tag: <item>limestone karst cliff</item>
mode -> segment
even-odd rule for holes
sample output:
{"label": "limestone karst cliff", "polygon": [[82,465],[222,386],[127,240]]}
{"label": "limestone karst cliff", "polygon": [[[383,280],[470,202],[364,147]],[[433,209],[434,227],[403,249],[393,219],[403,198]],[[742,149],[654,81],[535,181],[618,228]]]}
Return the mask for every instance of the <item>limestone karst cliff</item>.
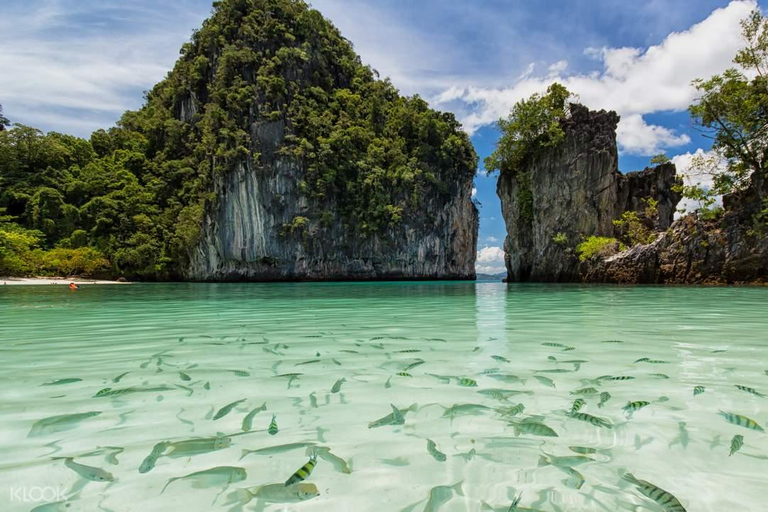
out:
{"label": "limestone karst cliff", "polygon": [[613,237],[617,228],[612,223],[626,211],[643,209],[642,199],[651,197],[658,202],[658,229],[666,229],[671,223],[680,196],[671,190],[676,181],[675,167],[669,164],[625,175],[619,172],[615,129],[620,118],[613,112],[591,111],[580,105],[571,105],[571,116],[562,122],[566,137],[561,144],[527,160],[524,169],[514,172],[501,173],[497,187],[507,231],[504,247],[509,281],[565,282],[581,281],[583,266],[574,249],[583,238],[591,235]]}
{"label": "limestone karst cliff", "polygon": [[[198,144],[188,154],[205,177],[189,210],[195,226],[188,226],[187,247],[181,273],[188,280],[474,279],[478,215],[470,194],[477,161],[474,149],[452,114],[433,111],[419,97],[407,98],[360,61],[351,46],[327,20],[301,0],[224,0],[215,4],[213,15],[186,45],[174,70],[150,95],[147,109],[164,108],[180,124],[183,135]],[[165,146],[177,134],[166,132],[159,144]]]}
{"label": "limestone karst cliff", "polygon": [[[582,106],[572,104],[570,117],[562,122],[565,136],[562,143],[527,160],[524,169],[501,175],[497,188],[508,233],[504,245],[509,281],[623,283],[632,284],[715,284],[768,282],[768,233],[756,226],[755,220],[768,196],[768,184],[755,175],[748,189],[724,197],[725,213],[722,218],[705,220],[692,213],[674,221],[677,204],[681,198],[674,186],[677,182],[675,166],[669,163],[629,174],[619,173],[615,130],[619,119],[615,112],[591,111]],[[581,259],[575,249],[587,236],[621,237],[620,229],[613,223],[628,211],[642,213],[649,197],[657,202],[657,212],[649,229],[653,234],[651,243],[637,243],[630,247],[623,247],[617,242],[607,245],[592,257]]]}

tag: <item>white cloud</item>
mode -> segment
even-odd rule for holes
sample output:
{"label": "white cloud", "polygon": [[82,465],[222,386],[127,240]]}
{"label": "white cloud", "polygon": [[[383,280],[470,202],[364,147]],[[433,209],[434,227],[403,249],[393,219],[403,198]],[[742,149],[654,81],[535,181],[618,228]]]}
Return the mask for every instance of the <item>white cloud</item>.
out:
{"label": "white cloud", "polygon": [[564,74],[566,64],[563,60],[550,66],[548,75],[536,77],[525,75],[512,86],[500,88],[476,86],[454,87],[435,97],[437,104],[460,101],[463,105],[462,122],[470,133],[505,116],[516,102],[536,92],[543,92],[555,79],[580,96],[580,101],[591,108],[616,110],[622,117],[618,132],[618,141],[623,151],[639,154],[652,154],[666,148],[689,144],[690,139],[667,128],[648,124],[641,116],[655,112],[683,110],[694,101],[696,92],[690,83],[694,79],[719,73],[731,66],[733,57],[742,44],[740,22],[758,5],[752,0],[734,0],[725,7],[713,11],[706,19],[684,31],[671,33],[659,44],[646,49],[634,48],[588,48],[586,54],[602,62],[603,69],[592,73]]}
{"label": "white cloud", "polygon": [[495,243],[499,241],[496,237],[492,236],[488,236],[487,238],[486,236],[486,241],[491,243]]}
{"label": "white cloud", "polygon": [[[705,151],[700,148],[693,153],[689,152],[672,157],[671,160],[676,166],[678,175],[682,177],[685,185],[696,185],[705,189],[709,189],[713,184],[713,177],[711,173],[721,171],[725,168],[725,162],[713,151]],[[698,202],[687,198],[683,198],[678,205],[678,210],[684,209],[686,213],[697,210],[700,206]],[[722,198],[718,196],[715,204],[722,205]],[[704,162],[705,165],[691,165],[696,162]]]}
{"label": "white cloud", "polygon": [[472,198],[476,197],[477,193],[477,188],[473,187],[471,191],[471,196]]}
{"label": "white cloud", "polygon": [[476,272],[481,273],[493,274],[500,273],[505,271],[504,260],[504,252],[500,247],[494,246],[490,246],[480,249],[477,254],[476,267]]}

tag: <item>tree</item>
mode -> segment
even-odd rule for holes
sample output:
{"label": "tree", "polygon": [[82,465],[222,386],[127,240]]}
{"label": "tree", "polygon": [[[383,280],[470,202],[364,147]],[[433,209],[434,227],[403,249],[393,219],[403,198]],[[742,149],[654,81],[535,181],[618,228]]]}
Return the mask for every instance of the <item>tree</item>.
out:
{"label": "tree", "polygon": [[556,146],[564,139],[565,134],[560,122],[567,116],[567,104],[571,94],[565,87],[557,83],[552,83],[544,95],[536,94],[515,104],[508,117],[497,122],[497,128],[502,132],[494,152],[484,160],[486,171],[490,174],[494,171],[517,173],[525,159],[544,148]]}
{"label": "tree", "polygon": [[670,160],[667,156],[666,154],[662,153],[656,155],[651,158],[650,163],[653,165],[660,165],[665,164],[670,162]]}
{"label": "tree", "polygon": [[768,155],[768,58],[768,20],[756,9],[742,23],[742,35],[747,45],[737,53],[734,61],[740,68],[732,68],[707,80],[696,79],[693,84],[702,96],[689,109],[692,118],[706,136],[713,140],[712,151],[725,163],[721,169],[694,169],[701,174],[710,174],[713,179],[713,186],[705,192],[709,195],[727,194],[748,187],[753,176],[763,180],[766,175],[766,159]]}
{"label": "tree", "polygon": [[0,131],[6,130],[4,129],[11,124],[7,117],[4,116],[3,111],[2,105],[0,103]]}

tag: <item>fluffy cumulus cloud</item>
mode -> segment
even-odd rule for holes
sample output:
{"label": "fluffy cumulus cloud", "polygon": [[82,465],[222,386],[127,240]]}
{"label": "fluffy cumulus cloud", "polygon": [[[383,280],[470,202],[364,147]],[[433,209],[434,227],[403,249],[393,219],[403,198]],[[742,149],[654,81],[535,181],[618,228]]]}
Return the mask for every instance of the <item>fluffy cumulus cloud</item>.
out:
{"label": "fluffy cumulus cloud", "polygon": [[504,260],[504,252],[500,247],[494,246],[490,246],[480,249],[477,254],[476,267],[477,273],[495,274],[500,273],[505,271]]}
{"label": "fluffy cumulus cloud", "polygon": [[[686,185],[695,185],[709,190],[713,183],[713,174],[720,172],[725,168],[725,163],[714,151],[705,151],[701,149],[697,149],[693,154],[689,152],[672,157],[671,161],[676,165],[678,173],[683,179]],[[678,211],[682,210],[686,213],[694,211],[701,206],[697,201],[685,198],[678,204]],[[722,204],[721,198],[717,197],[716,204]]]}
{"label": "fluffy cumulus cloud", "polygon": [[568,63],[564,61],[553,62],[544,75],[534,75],[532,66],[511,86],[498,88],[477,86],[448,88],[434,98],[437,103],[454,106],[462,112],[461,117],[466,129],[471,133],[507,114],[516,102],[537,92],[542,92],[554,81],[560,82],[579,97],[581,102],[592,108],[616,110],[622,117],[617,135],[621,149],[629,154],[650,155],[667,148],[684,145],[690,142],[689,137],[664,127],[648,124],[643,116],[655,112],[684,110],[695,99],[696,91],[691,85],[692,80],[721,72],[731,66],[733,56],[742,45],[739,22],[757,6],[754,1],[734,0],[725,7],[713,11],[707,18],[685,30],[669,34],[660,44],[646,48],[588,48],[584,52],[596,61],[600,70],[584,73],[567,73]]}

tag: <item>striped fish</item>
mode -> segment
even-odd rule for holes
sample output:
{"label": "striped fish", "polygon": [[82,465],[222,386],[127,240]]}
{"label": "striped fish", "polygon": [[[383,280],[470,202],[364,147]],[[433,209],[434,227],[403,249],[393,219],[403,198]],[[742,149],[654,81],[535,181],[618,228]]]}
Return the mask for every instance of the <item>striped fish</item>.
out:
{"label": "striped fish", "polygon": [[731,456],[735,453],[742,447],[743,443],[743,439],[744,439],[742,435],[735,435],[732,439],[730,447],[730,451],[729,456]]}
{"label": "striped fish", "polygon": [[718,414],[723,417],[724,417],[726,421],[732,424],[753,430],[764,432],[766,431],[755,421],[745,416],[739,414],[728,412],[720,411]]}
{"label": "striped fish", "polygon": [[669,361],[651,359],[646,357],[647,358],[641,358],[635,361],[634,363],[645,362],[645,363],[654,364],[669,364]]}
{"label": "striped fish", "polygon": [[661,506],[665,512],[686,512],[686,510],[676,497],[670,493],[644,480],[639,480],[629,473],[627,473],[622,478],[638,487],[639,492],[652,500]]}
{"label": "striped fish", "polygon": [[539,436],[550,437],[559,437],[555,431],[545,424],[533,421],[523,421],[519,423],[510,423],[514,428],[515,435],[518,436],[522,433]]}
{"label": "striped fish", "polygon": [[502,416],[514,416],[522,413],[525,409],[524,404],[518,403],[517,405],[504,408],[500,408],[496,410],[501,413]]}
{"label": "striped fish", "polygon": [[571,351],[575,350],[575,347],[567,347],[563,348],[563,351]]}
{"label": "striped fish", "polygon": [[735,385],[736,388],[740,390],[765,399],[765,395],[762,394],[757,391],[753,388],[741,385]]}
{"label": "striped fish", "polygon": [[657,378],[663,379],[667,379],[671,378],[667,375],[662,373],[651,373],[650,376]]}
{"label": "striped fish", "polygon": [[605,391],[600,393],[600,400],[598,404],[597,403],[598,408],[602,408],[606,402],[612,398],[612,396],[609,392]]}
{"label": "striped fish", "polygon": [[425,361],[420,359],[410,364],[403,369],[404,372],[407,372],[425,363]]}
{"label": "striped fish", "polygon": [[277,415],[273,414],[272,419],[269,425],[268,430],[269,435],[276,435],[279,431],[278,426],[276,420],[276,416]]}
{"label": "striped fish", "polygon": [[610,376],[612,377],[608,377],[604,380],[615,381],[620,381],[633,380],[636,378],[633,376]]}
{"label": "striped fish", "polygon": [[346,379],[342,377],[342,378],[337,380],[334,384],[331,389],[331,393],[337,393],[340,391],[341,387],[346,381]]}
{"label": "striped fish", "polygon": [[412,375],[406,372],[399,372],[395,375],[399,376],[404,377],[412,377]]}
{"label": "striped fish", "polygon": [[572,418],[589,423],[594,426],[596,426],[610,429],[613,425],[606,420],[586,413],[577,412],[570,415]]}
{"label": "striped fish", "polygon": [[651,404],[647,401],[635,401],[633,402],[628,402],[622,409],[627,412],[632,413],[637,411]]}
{"label": "striped fish", "polygon": [[458,378],[456,383],[460,386],[465,387],[477,387],[477,382],[471,378],[467,378],[463,377],[464,378]]}
{"label": "striped fish", "polygon": [[317,462],[317,454],[315,453],[310,457],[309,461],[294,473],[285,483],[286,487],[303,481],[310,476]]}
{"label": "striped fish", "polygon": [[508,359],[504,357],[496,355],[489,356],[498,362],[510,363],[511,361]]}
{"label": "striped fish", "polygon": [[571,395],[590,395],[597,394],[598,390],[593,387],[586,387],[588,388],[583,388],[570,392]]}
{"label": "striped fish", "polygon": [[703,386],[695,386],[693,391],[693,395],[694,397],[705,392],[705,387]]}
{"label": "striped fish", "polygon": [[558,343],[550,342],[549,342],[542,343],[543,346],[563,348],[566,348],[566,345],[565,345]]}
{"label": "striped fish", "polygon": [[578,412],[586,403],[587,402],[583,399],[580,398],[575,400],[572,406],[571,410],[571,414]]}

